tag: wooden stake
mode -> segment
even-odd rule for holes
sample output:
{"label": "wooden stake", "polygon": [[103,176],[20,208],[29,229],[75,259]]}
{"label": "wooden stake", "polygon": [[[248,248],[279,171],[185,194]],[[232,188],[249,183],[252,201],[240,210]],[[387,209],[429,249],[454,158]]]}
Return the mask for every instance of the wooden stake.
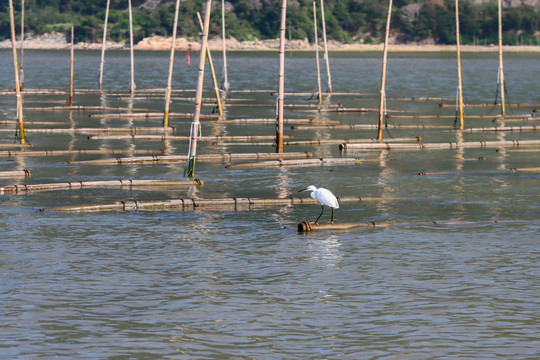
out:
{"label": "wooden stake", "polygon": [[332,85],[329,61],[326,32],[325,21],[324,0],[321,0],[321,6],[322,26],[323,36],[324,50],[324,54],[326,62],[327,75],[328,85],[328,93],[332,94]]}
{"label": "wooden stake", "polygon": [[99,86],[99,90],[102,90],[103,70],[104,66],[104,59],[106,46],[107,32],[108,19],[110,4],[110,0],[107,0],[106,7],[103,36],[102,47],[101,56],[100,69]]}
{"label": "wooden stake", "polygon": [[17,61],[17,55],[16,42],[14,20],[13,0],[9,0],[10,21],[11,33],[12,46],[13,60],[13,65],[15,82],[15,86],[17,113],[17,118],[20,144],[25,144],[25,138],[23,120],[23,111],[21,93],[20,88],[19,75],[19,71]]}
{"label": "wooden stake", "polygon": [[165,105],[163,123],[163,127],[168,127],[169,112],[171,99],[170,100],[172,88],[171,90],[173,67],[175,49],[175,45],[177,30],[178,16],[179,12],[180,0],[177,0],[176,3],[174,19],[172,38],[170,53],[169,62],[168,77],[165,98]]}
{"label": "wooden stake", "polygon": [[70,55],[71,53],[70,60],[70,86],[68,103],[71,105],[73,104],[73,83],[74,63],[74,28],[72,25],[71,30],[71,48]]}
{"label": "wooden stake", "polygon": [[[218,86],[214,68],[210,50],[208,46],[207,48],[207,53],[209,65],[210,65],[211,73],[213,81],[215,94],[218,108],[218,112],[221,117],[223,114],[220,96],[219,88]],[[201,29],[201,31],[204,31],[204,26],[199,12],[197,12],[197,14],[199,21]]]}
{"label": "wooden stake", "polygon": [[459,19],[459,9],[458,0],[455,0],[456,25],[456,33],[457,55],[458,82],[458,95],[457,99],[458,103],[459,128],[461,131],[464,127],[463,120],[463,106],[462,83],[461,69],[460,50],[460,42]]}
{"label": "wooden stake", "polygon": [[287,0],[282,0],[281,10],[280,37],[279,60],[278,94],[277,101],[277,115],[276,138],[276,153],[283,153],[283,114],[284,92],[284,77],[285,55],[285,44],[286,22],[286,14]]}
{"label": "wooden stake", "polygon": [[501,5],[502,0],[498,0],[498,34],[499,40],[498,38],[499,50],[499,71],[498,82],[500,94],[501,104],[501,114],[504,118],[505,114],[505,105],[504,82],[503,63],[502,40],[502,3]]}
{"label": "wooden stake", "polygon": [[314,0],[313,2],[313,7],[314,29],[314,35],[315,39],[314,41],[315,45],[316,61],[317,76],[318,94],[318,102],[319,106],[322,103],[321,84],[320,68],[319,61],[318,37],[317,30],[317,23],[316,8],[316,4]]}
{"label": "wooden stake", "polygon": [[208,34],[210,18],[211,0],[207,0],[206,5],[202,42],[200,53],[200,57],[196,95],[194,114],[191,130],[191,135],[190,145],[187,162],[184,173],[184,176],[193,177],[195,172],[195,166],[197,145],[197,141],[199,134],[199,129],[200,123],[199,121],[201,109],[204,74],[205,59],[207,50]]}
{"label": "wooden stake", "polygon": [[223,61],[223,89],[226,93],[228,91],[229,87],[227,72],[227,68],[226,47],[225,24],[225,0],[222,0],[222,39]]}
{"label": "wooden stake", "polygon": [[134,72],[134,58],[133,37],[133,28],[132,11],[132,7],[131,0],[128,0],[129,21],[130,31],[130,48],[131,70],[131,94],[133,95],[135,91]]}
{"label": "wooden stake", "polygon": [[386,67],[388,48],[388,43],[390,27],[391,16],[392,6],[392,0],[389,0],[387,20],[385,34],[385,38],[383,50],[382,70],[381,77],[381,84],[379,104],[379,118],[377,138],[380,141],[382,138],[382,134],[385,112],[385,85],[386,71]]}

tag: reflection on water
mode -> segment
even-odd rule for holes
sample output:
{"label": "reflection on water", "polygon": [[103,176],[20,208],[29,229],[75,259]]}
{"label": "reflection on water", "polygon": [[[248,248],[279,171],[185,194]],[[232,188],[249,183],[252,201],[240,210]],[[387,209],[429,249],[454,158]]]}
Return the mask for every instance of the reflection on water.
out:
{"label": "reflection on water", "polygon": [[[539,167],[539,151],[500,151],[490,147],[430,150],[340,151],[337,146],[290,146],[285,150],[312,152],[315,157],[358,157],[366,161],[357,165],[225,169],[226,162],[197,162],[196,177],[204,180],[204,186],[157,189],[91,189],[48,191],[0,197],[1,252],[0,299],[3,305],[2,352],[6,358],[134,358],[277,359],[290,358],[363,359],[432,358],[519,359],[539,357],[540,305],[538,172],[508,172],[510,168]],[[41,208],[132,200],[203,199],[238,197],[279,198],[298,195],[297,190],[311,184],[328,188],[341,197],[355,196],[381,199],[341,204],[335,215],[338,222],[390,221],[401,225],[352,231],[323,231],[298,235],[296,225],[319,214],[319,205],[155,211],[86,213],[38,212]],[[0,179],[2,185],[121,179],[183,179],[183,163],[105,165],[65,164],[69,161],[108,158],[118,155],[74,153],[66,156],[3,156],[1,170],[30,169],[32,176],[26,179]],[[453,54],[389,54],[386,92],[389,97],[454,97],[455,60]],[[377,108],[381,54],[344,52],[330,55],[334,94],[323,102],[353,107]],[[89,149],[134,151],[163,149],[167,155],[186,155],[188,144],[184,141],[87,140],[87,134],[38,134],[30,131],[42,125],[27,125],[34,150]],[[243,53],[228,54],[228,73],[231,90],[276,88],[279,58],[273,52]],[[161,126],[162,118],[88,117],[93,111],[24,111],[27,121],[56,122],[60,128]],[[67,51],[27,51],[25,59],[25,88],[62,88],[69,64]],[[512,84],[513,102],[538,103],[540,64],[536,52],[505,55],[505,79]],[[478,54],[463,53],[464,84],[468,105],[492,100],[492,81],[499,61],[494,53]],[[382,137],[420,136],[425,143],[466,141],[539,139],[536,132],[465,133],[428,129],[393,129]],[[119,93],[75,94],[75,104],[163,112],[163,97],[126,96]],[[392,124],[427,124],[453,126],[453,109],[431,101],[388,100],[389,109],[424,115],[451,115],[447,118],[420,119],[390,118]],[[169,52],[135,52],[137,89],[163,87]],[[275,117],[275,102],[269,91],[264,93],[228,93],[229,102],[242,98],[262,106],[225,106],[227,119]],[[312,62],[312,54],[291,52],[287,57],[285,91],[309,92],[315,88],[316,77],[306,74],[306,61]],[[109,51],[103,88],[121,90],[129,89],[129,52]],[[77,51],[75,87],[79,89],[97,87],[100,51]],[[203,123],[203,135],[275,135],[275,124]],[[303,113],[288,107],[285,118],[341,121],[346,124],[376,124],[378,113]],[[374,138],[374,130],[318,130],[292,131],[286,127],[285,134],[300,140]],[[199,143],[198,153],[274,152],[271,146]],[[181,66],[174,73],[173,90],[195,88],[197,71]],[[491,109],[467,107],[465,127],[491,127],[493,119],[473,117],[488,114]],[[64,95],[25,95],[26,103],[47,106]],[[0,112],[7,120],[15,118],[14,101],[2,94]],[[171,118],[177,136],[189,134],[190,118]],[[193,112],[193,103],[177,99],[170,105],[173,112]],[[0,67],[0,77],[6,85],[12,83],[9,67]],[[13,132],[1,132],[2,142],[11,144]],[[311,103],[300,97],[285,98],[295,104]],[[335,92],[355,92],[373,95],[339,96]],[[11,62],[8,50],[0,50],[0,59]],[[531,114],[531,108],[516,108],[515,113]],[[192,89],[180,96],[192,96]]]}

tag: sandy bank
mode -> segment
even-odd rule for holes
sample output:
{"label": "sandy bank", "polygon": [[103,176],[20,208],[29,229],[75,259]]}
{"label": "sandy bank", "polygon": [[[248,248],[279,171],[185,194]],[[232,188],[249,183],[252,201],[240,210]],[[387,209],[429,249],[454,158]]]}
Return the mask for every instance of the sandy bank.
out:
{"label": "sandy bank", "polygon": [[[66,49],[70,47],[64,34],[54,33],[25,39],[24,44],[24,49]],[[230,37],[226,42],[227,50],[246,50],[256,51],[279,50],[279,39],[247,41],[242,42]],[[435,52],[442,51],[456,51],[455,45],[413,44],[390,44],[389,51]],[[156,36],[143,39],[133,47],[137,50],[152,50],[157,51],[170,50],[172,39],[169,37]],[[334,51],[382,51],[384,44],[346,44],[331,40],[328,44],[328,49]],[[196,41],[189,40],[185,38],[177,38],[175,44],[175,49],[179,51],[200,51],[200,44]],[[310,43],[306,40],[295,40],[287,41],[286,50],[314,50],[314,45]],[[498,47],[494,45],[482,46],[462,45],[462,51],[475,52],[483,52],[498,51]],[[540,46],[507,46],[503,47],[505,52],[540,52]],[[101,49],[101,43],[83,43],[74,44],[76,49]],[[209,47],[213,50],[222,50],[222,41],[218,36],[209,40]],[[129,44],[108,42],[107,49],[129,49]],[[0,41],[0,48],[11,48],[11,40]]]}

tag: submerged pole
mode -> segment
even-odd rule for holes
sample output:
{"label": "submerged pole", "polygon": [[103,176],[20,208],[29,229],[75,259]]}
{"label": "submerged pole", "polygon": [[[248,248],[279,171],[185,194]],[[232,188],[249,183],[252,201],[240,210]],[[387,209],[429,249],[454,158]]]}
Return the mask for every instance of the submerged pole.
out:
{"label": "submerged pole", "polygon": [[107,30],[108,19],[110,4],[110,0],[107,0],[104,24],[104,28],[102,45],[101,58],[100,67],[99,86],[99,90],[102,90],[103,70],[104,66],[104,58],[106,46]]}
{"label": "submerged pole", "polygon": [[180,0],[176,1],[174,20],[172,37],[169,62],[168,77],[165,98],[165,105],[163,123],[163,127],[168,127],[169,112],[170,108],[170,104],[171,100],[170,99],[172,90],[171,86],[172,82],[172,78],[174,58],[175,50],[175,44],[177,32],[178,15],[179,13]]}
{"label": "submerged pole", "polygon": [[[208,60],[210,66],[213,82],[216,98],[218,109],[219,115],[222,116],[223,114],[221,103],[220,95],[214,68],[210,50],[208,46],[207,48],[207,52]],[[204,26],[202,20],[200,16],[200,13],[197,13],[197,14],[202,32],[204,30]]]}
{"label": "submerged pole", "polygon": [[382,132],[385,113],[385,104],[386,100],[385,91],[386,67],[387,60],[388,44],[391,16],[392,4],[392,0],[389,0],[387,20],[385,34],[385,38],[383,52],[382,68],[381,79],[380,102],[379,107],[379,114],[378,131],[377,140],[381,141],[382,137]]}
{"label": "submerged pole", "polygon": [[24,71],[23,67],[24,51],[24,29],[25,5],[24,0],[21,0],[21,32],[20,47],[21,59],[20,66],[20,87],[21,91],[23,90],[24,86]]}
{"label": "submerged pole", "polygon": [[280,40],[279,57],[280,61],[279,66],[278,89],[277,106],[277,118],[276,141],[276,153],[283,153],[283,113],[284,91],[284,74],[285,52],[285,43],[286,21],[286,12],[287,0],[282,0],[281,13]]}
{"label": "submerged pole", "polygon": [[72,25],[71,30],[71,37],[70,66],[70,82],[69,99],[68,101],[69,105],[73,105],[73,94],[74,92],[73,87],[73,83],[74,63],[74,28]]}
{"label": "submerged pole", "polygon": [[317,76],[318,94],[318,102],[319,106],[322,103],[321,84],[320,68],[319,61],[318,37],[317,30],[317,23],[316,8],[316,4],[314,0],[313,2],[313,6],[314,28],[314,34],[315,38],[314,41],[315,45],[316,61]]}
{"label": "submerged pole", "polygon": [[225,0],[222,0],[222,39],[223,61],[223,90],[227,93],[229,86],[227,72],[227,68],[226,47],[225,22]]}
{"label": "submerged pole", "polygon": [[331,75],[330,70],[328,53],[327,40],[325,22],[324,1],[325,0],[321,0],[321,4],[322,26],[323,35],[324,51],[324,55],[326,62],[327,75],[328,85],[328,93],[332,94],[332,88]]}
{"label": "submerged pole", "polygon": [[498,38],[499,58],[499,67],[498,82],[500,94],[501,104],[501,115],[505,117],[505,103],[504,82],[503,63],[502,40],[502,7],[501,0],[498,0],[498,34],[499,40]]}
{"label": "submerged pole", "polygon": [[130,37],[130,48],[131,70],[131,82],[130,91],[133,96],[135,90],[134,73],[134,59],[133,38],[133,26],[132,13],[132,9],[131,0],[128,0],[129,14]]}
{"label": "submerged pole", "polygon": [[190,141],[190,145],[186,167],[184,172],[184,176],[193,177],[195,172],[196,150],[200,124],[199,120],[202,102],[202,97],[204,74],[205,58],[208,39],[208,34],[210,18],[211,4],[211,0],[207,0],[206,5],[202,42],[200,53],[200,59],[199,63],[198,78],[195,103],[194,116],[191,128]]}
{"label": "submerged pole", "polygon": [[13,6],[13,0],[9,0],[10,23],[11,31],[12,48],[13,58],[13,64],[15,83],[16,102],[17,110],[17,119],[19,136],[20,140],[20,144],[25,144],[25,140],[23,120],[23,113],[21,93],[20,89],[19,76],[18,66],[17,61],[17,55],[16,42],[14,21]]}
{"label": "submerged pole", "polygon": [[457,100],[459,123],[459,129],[462,130],[463,128],[463,107],[462,84],[461,70],[460,47],[460,43],[459,20],[459,15],[458,0],[455,0],[456,25],[456,33],[457,55],[457,59],[458,81],[458,95]]}

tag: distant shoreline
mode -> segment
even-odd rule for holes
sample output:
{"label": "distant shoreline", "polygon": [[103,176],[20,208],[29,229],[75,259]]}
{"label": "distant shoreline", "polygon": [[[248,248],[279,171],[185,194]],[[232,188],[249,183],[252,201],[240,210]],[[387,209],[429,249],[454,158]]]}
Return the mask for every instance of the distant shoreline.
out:
{"label": "distant shoreline", "polygon": [[[54,33],[25,39],[24,44],[24,49],[69,49],[71,44],[66,41],[65,35],[58,33]],[[279,39],[248,41],[241,42],[229,37],[226,41],[228,51],[277,51],[279,47]],[[414,44],[390,44],[387,50],[401,52],[447,52],[456,51],[456,45]],[[154,36],[143,39],[134,46],[134,50],[160,51],[171,50],[171,37]],[[328,50],[333,51],[383,51],[383,44],[345,44],[333,40],[328,42]],[[175,43],[175,50],[180,51],[199,51],[201,46],[198,42],[179,37]],[[286,50],[315,50],[314,45],[305,40],[288,40],[286,44]],[[461,50],[465,52],[498,52],[498,45],[462,45]],[[540,52],[540,46],[510,45],[503,45],[503,52]],[[74,45],[75,49],[97,50],[102,48],[102,43],[78,43]],[[211,50],[222,50],[222,41],[218,36],[209,40],[209,46]],[[106,49],[129,49],[129,44],[107,42]],[[11,40],[0,41],[0,48],[11,48]],[[16,46],[21,46],[18,41]],[[322,44],[318,45],[322,49]]]}

